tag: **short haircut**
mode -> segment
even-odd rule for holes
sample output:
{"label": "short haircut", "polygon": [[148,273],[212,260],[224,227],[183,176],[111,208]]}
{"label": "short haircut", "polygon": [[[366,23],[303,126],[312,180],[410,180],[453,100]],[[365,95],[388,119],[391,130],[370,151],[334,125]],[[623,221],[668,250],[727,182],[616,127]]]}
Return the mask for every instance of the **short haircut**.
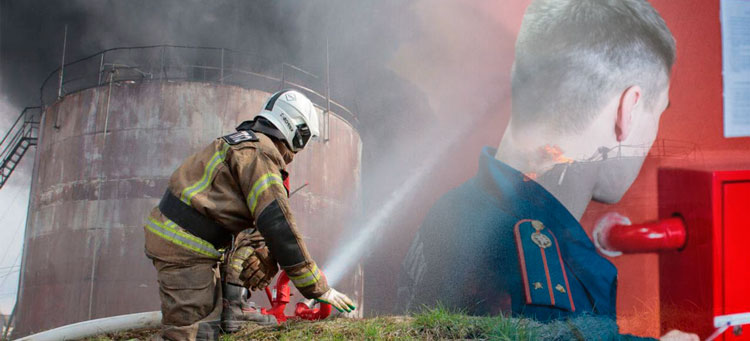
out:
{"label": "short haircut", "polygon": [[632,85],[640,85],[644,90],[644,104],[653,107],[662,88],[668,84],[676,53],[674,38],[660,15],[646,0],[535,0],[527,8],[516,44],[515,59],[512,75],[513,124],[523,127],[533,124],[554,124],[560,133],[584,130],[612,94],[620,93]]}

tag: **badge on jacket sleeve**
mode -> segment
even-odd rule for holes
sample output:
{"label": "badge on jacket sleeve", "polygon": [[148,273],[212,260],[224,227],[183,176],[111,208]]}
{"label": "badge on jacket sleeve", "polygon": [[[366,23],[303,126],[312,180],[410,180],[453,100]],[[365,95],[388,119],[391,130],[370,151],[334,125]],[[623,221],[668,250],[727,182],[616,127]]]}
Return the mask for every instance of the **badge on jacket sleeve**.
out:
{"label": "badge on jacket sleeve", "polygon": [[543,305],[552,306],[574,312],[575,308],[567,276],[557,240],[552,232],[540,220],[522,219],[515,224],[514,231],[521,270],[521,277],[523,281],[526,304]]}
{"label": "badge on jacket sleeve", "polygon": [[224,141],[230,145],[236,145],[243,142],[250,141],[259,141],[258,137],[251,131],[243,130],[227,135],[223,136]]}

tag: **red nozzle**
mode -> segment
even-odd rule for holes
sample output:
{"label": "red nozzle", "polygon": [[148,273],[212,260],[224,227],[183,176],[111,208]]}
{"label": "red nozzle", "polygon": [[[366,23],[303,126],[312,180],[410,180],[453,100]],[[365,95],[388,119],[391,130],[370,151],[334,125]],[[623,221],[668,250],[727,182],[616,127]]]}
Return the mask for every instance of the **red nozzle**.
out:
{"label": "red nozzle", "polygon": [[271,304],[271,308],[261,308],[261,314],[272,315],[276,317],[278,323],[280,324],[291,318],[299,318],[307,320],[319,320],[327,318],[331,314],[332,306],[322,302],[318,308],[313,308],[314,300],[308,303],[300,302],[296,304],[294,316],[288,316],[284,314],[285,307],[290,301],[290,288],[289,284],[290,280],[285,271],[281,271],[277,280],[274,295],[269,287],[264,288]]}
{"label": "red nozzle", "polygon": [[296,303],[295,316],[299,317],[305,320],[321,320],[327,318],[331,313],[333,307],[329,304],[323,304],[322,302],[318,308],[314,308],[315,301],[309,300],[306,302],[304,301]]}
{"label": "red nozzle", "polygon": [[273,295],[271,289],[268,287],[265,288],[266,293],[271,304],[270,309],[262,308],[260,313],[275,316],[279,324],[286,321],[288,317],[283,313],[286,306],[290,301],[291,292],[290,294],[289,280],[287,273],[283,271],[281,271],[278,277],[275,290],[275,295]]}

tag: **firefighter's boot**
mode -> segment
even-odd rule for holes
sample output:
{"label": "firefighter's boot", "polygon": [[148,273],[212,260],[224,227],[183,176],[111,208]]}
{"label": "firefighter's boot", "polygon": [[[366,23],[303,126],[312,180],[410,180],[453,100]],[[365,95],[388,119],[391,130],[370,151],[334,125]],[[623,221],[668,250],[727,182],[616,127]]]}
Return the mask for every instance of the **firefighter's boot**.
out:
{"label": "firefighter's boot", "polygon": [[277,321],[275,317],[271,315],[264,315],[249,302],[247,289],[241,286],[234,285],[227,283],[223,283],[223,308],[221,316],[221,327],[225,333],[233,333],[239,330],[248,323],[255,323],[261,325],[276,325]]}

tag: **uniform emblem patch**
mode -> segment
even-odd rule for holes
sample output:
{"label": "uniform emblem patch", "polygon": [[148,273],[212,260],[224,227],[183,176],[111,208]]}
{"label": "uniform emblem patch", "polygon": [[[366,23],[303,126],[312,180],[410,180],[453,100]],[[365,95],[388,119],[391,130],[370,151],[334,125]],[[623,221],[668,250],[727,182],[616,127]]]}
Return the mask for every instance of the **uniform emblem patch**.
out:
{"label": "uniform emblem patch", "polygon": [[546,235],[539,233],[541,232],[535,232],[537,233],[532,233],[530,237],[533,242],[538,246],[543,249],[552,246],[552,243],[550,239]]}
{"label": "uniform emblem patch", "polygon": [[552,306],[574,312],[575,308],[564,264],[557,241],[552,231],[539,220],[523,219],[515,224],[514,231],[525,294],[527,304]]}
{"label": "uniform emblem patch", "polygon": [[230,145],[235,145],[243,142],[250,141],[259,141],[258,137],[251,131],[242,130],[222,137],[223,140]]}
{"label": "uniform emblem patch", "polygon": [[541,231],[545,228],[543,222],[536,220],[532,220],[531,223],[532,227],[537,231],[531,234],[530,238],[536,245],[543,249],[552,246],[551,240],[544,234]]}

